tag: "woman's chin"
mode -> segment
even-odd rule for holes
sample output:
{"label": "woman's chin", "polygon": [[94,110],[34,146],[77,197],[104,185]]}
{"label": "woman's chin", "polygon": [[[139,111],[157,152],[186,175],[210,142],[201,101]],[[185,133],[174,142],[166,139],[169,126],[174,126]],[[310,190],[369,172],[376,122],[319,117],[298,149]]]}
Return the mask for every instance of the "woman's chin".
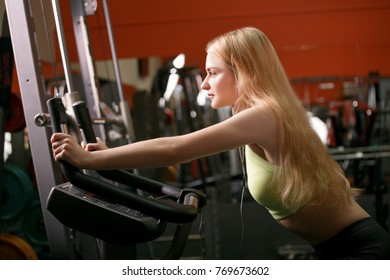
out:
{"label": "woman's chin", "polygon": [[219,106],[217,106],[219,105],[213,102],[212,101],[210,105],[213,109],[218,109],[222,107]]}

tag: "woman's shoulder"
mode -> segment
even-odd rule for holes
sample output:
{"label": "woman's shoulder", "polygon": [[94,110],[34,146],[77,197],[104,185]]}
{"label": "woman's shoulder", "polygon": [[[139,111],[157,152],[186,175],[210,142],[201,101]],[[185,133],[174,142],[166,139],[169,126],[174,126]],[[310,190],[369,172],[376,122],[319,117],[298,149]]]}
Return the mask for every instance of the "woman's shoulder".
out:
{"label": "woman's shoulder", "polygon": [[273,117],[270,110],[268,109],[266,105],[260,104],[252,106],[241,110],[237,112],[232,117],[237,116],[251,118],[256,118],[260,117],[267,118],[273,118]]}
{"label": "woman's shoulder", "polygon": [[272,129],[275,127],[276,121],[275,117],[266,107],[261,105],[256,105],[236,113],[232,117],[235,121],[239,122],[241,126],[247,127],[249,129],[256,129],[260,128],[267,129]]}
{"label": "woman's shoulder", "polygon": [[237,113],[232,116],[231,121],[238,131],[251,140],[249,144],[256,143],[265,149],[270,148],[273,150],[273,147],[277,141],[275,140],[278,136],[278,130],[276,120],[274,116],[263,106],[259,105],[248,108]]}

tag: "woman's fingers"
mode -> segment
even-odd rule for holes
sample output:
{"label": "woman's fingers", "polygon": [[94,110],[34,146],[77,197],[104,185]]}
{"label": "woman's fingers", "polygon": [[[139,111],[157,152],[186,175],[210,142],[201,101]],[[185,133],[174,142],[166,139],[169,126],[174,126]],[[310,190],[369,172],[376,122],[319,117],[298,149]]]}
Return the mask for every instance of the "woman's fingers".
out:
{"label": "woman's fingers", "polygon": [[96,140],[98,141],[95,143],[89,143],[83,147],[85,150],[89,151],[93,151],[106,149],[108,148],[105,144],[101,139],[97,137]]}
{"label": "woman's fingers", "polygon": [[[53,156],[56,161],[63,160],[68,162],[74,166],[78,168],[83,168],[86,161],[86,158],[90,156],[90,153],[88,153],[84,150],[98,150],[103,148],[97,147],[103,142],[94,144],[89,147],[90,144],[84,145],[85,147],[80,146],[80,145],[75,139],[72,135],[61,133],[56,133],[51,136],[52,150]],[[98,146],[92,146],[96,144]]]}
{"label": "woman's fingers", "polygon": [[74,145],[74,141],[71,136],[66,134],[60,133],[56,133],[52,135],[51,139],[53,156],[56,161],[61,160],[59,159],[67,160],[72,157],[72,153],[76,148]]}

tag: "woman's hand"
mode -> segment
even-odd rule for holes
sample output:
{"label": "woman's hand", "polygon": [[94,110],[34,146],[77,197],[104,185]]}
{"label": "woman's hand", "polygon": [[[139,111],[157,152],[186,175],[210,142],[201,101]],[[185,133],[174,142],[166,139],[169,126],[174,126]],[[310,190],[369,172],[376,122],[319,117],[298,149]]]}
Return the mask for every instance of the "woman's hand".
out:
{"label": "woman's hand", "polygon": [[[92,154],[81,147],[74,138],[74,137],[68,134],[60,133],[54,133],[51,138],[53,156],[56,161],[63,160],[68,162],[74,166],[78,168],[84,168],[88,169],[88,162],[91,162]],[[100,143],[96,143],[94,147],[95,149],[107,147],[100,140]],[[85,147],[87,148],[89,144]]]}
{"label": "woman's hand", "polygon": [[85,145],[84,141],[83,143],[82,141],[81,145],[86,151],[94,151],[108,149],[108,147],[106,145],[100,138],[96,137],[97,142],[95,143],[89,143]]}

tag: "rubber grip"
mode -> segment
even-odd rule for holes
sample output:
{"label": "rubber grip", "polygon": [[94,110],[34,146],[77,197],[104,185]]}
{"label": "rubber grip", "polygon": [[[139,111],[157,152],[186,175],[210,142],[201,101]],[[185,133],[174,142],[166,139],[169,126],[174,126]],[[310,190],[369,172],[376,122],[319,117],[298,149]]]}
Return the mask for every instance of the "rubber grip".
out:
{"label": "rubber grip", "polygon": [[63,132],[62,129],[62,125],[67,125],[67,118],[65,108],[60,97],[55,97],[48,100],[47,103],[48,110],[50,115],[52,128],[55,133],[59,132]]}
{"label": "rubber grip", "polygon": [[76,119],[78,123],[84,134],[85,140],[88,143],[96,143],[96,136],[93,129],[92,122],[89,111],[86,105],[85,101],[77,101],[72,105]]}

